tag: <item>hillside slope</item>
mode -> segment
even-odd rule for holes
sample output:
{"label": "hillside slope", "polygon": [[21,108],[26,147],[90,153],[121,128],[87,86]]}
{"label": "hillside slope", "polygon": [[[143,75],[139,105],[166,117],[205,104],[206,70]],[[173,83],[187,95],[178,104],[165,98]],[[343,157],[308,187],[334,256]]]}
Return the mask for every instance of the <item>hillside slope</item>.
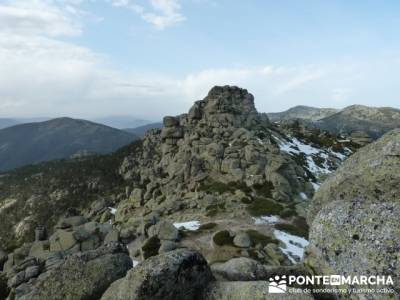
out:
{"label": "hillside slope", "polygon": [[113,128],[83,120],[72,119],[68,118],[59,118],[44,122],[32,123],[18,125],[0,130],[0,171],[4,171],[29,164],[69,157],[73,155],[84,155],[92,153],[109,153],[137,139],[134,135]]}
{"label": "hillside slope", "polygon": [[12,126],[19,124],[20,122],[17,121],[17,120],[9,118],[0,118],[0,129],[6,128]]}
{"label": "hillside slope", "polygon": [[395,128],[400,128],[400,110],[388,107],[371,107],[359,105],[353,105],[348,107],[347,107],[337,113],[314,122],[314,125],[319,128],[335,134],[340,134],[351,135],[358,132],[366,134],[369,137],[373,139],[377,139],[387,132]]}
{"label": "hillside slope", "polygon": [[291,120],[299,119],[313,121],[318,120],[336,113],[339,111],[337,109],[329,108],[319,108],[299,105],[282,112],[272,113],[267,113],[269,119],[273,122],[277,122]]}

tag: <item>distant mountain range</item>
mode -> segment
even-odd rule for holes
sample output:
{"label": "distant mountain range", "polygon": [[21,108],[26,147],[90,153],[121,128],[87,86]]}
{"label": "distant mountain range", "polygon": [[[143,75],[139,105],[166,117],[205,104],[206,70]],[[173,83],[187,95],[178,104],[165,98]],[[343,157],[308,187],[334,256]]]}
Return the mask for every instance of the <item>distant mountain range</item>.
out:
{"label": "distant mountain range", "polygon": [[9,127],[20,124],[28,123],[41,122],[46,121],[51,119],[49,118],[41,117],[39,118],[0,118],[0,129],[6,128]]}
{"label": "distant mountain range", "polygon": [[[147,120],[139,118],[132,116],[103,116],[105,117],[93,118],[84,118],[93,122],[106,125],[107,126],[119,129],[130,128],[134,128],[142,126],[153,123],[152,121]],[[10,117],[12,118],[0,118],[0,129],[6,128],[12,126],[20,124],[42,122],[50,120],[55,118],[44,117],[28,118],[16,118]]]}
{"label": "distant mountain range", "polygon": [[152,123],[152,121],[146,120],[131,116],[107,116],[105,117],[90,119],[94,122],[106,125],[112,127],[120,129],[129,128],[134,128],[148,124]]}
{"label": "distant mountain range", "polygon": [[14,119],[4,118],[0,118],[0,129],[1,129],[12,126],[19,124],[19,122],[18,121]]}
{"label": "distant mountain range", "polygon": [[271,122],[278,122],[286,120],[301,119],[315,121],[334,114],[338,112],[338,109],[328,108],[319,108],[299,105],[282,112],[272,113],[267,114]]}
{"label": "distant mountain range", "polygon": [[141,126],[134,128],[127,128],[123,130],[130,133],[131,133],[142,138],[148,130],[153,129],[161,129],[163,126],[164,125],[160,122],[156,122],[158,123],[152,123]]}
{"label": "distant mountain range", "polygon": [[6,128],[0,130],[0,171],[4,171],[29,164],[81,155],[96,153],[104,154],[109,153],[137,139],[136,135],[124,131],[88,121],[68,118],[58,118],[49,121],[32,123],[21,124]]}
{"label": "distant mountain range", "polygon": [[392,129],[400,127],[400,110],[398,109],[387,107],[371,107],[359,105],[354,105],[347,107],[337,113],[314,122],[314,125],[321,129],[329,131],[336,134],[341,134],[352,135],[359,133],[363,133],[372,138],[372,139],[376,139]]}
{"label": "distant mountain range", "polygon": [[400,110],[389,107],[372,107],[360,105],[352,105],[341,110],[337,110],[329,108],[318,108],[303,106],[297,106],[280,113],[268,113],[270,120],[277,122],[296,120],[300,120],[307,124],[329,132],[335,134],[341,134],[349,136],[363,137],[369,139],[377,139],[390,130],[396,128],[400,128]]}

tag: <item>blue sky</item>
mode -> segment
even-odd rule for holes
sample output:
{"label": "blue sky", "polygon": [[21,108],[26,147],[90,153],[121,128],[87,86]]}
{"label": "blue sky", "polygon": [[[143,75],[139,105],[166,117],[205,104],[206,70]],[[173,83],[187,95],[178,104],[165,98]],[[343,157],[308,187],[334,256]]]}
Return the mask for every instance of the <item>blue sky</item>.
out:
{"label": "blue sky", "polygon": [[397,82],[400,64],[400,1],[285,1],[251,0],[247,1],[223,0],[0,0],[0,69],[0,116],[57,116],[90,117],[125,114],[155,120],[166,114],[178,114],[186,111],[193,101],[203,98],[211,87],[218,84],[234,84],[246,88],[255,95],[257,108],[261,111],[280,111],[299,104],[324,107],[342,107],[356,103],[375,106],[398,106],[400,86]]}

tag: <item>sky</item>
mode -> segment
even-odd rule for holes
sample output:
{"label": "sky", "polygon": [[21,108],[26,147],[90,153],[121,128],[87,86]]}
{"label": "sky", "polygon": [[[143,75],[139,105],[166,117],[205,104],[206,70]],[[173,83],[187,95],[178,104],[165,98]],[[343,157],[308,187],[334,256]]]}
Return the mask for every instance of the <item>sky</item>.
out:
{"label": "sky", "polygon": [[0,117],[54,117],[65,116],[88,118],[116,115],[129,115],[150,120],[158,120],[165,115],[175,115],[187,112],[194,101],[204,98],[214,85],[237,85],[247,89],[254,95],[257,109],[262,112],[282,111],[296,105],[340,108],[354,104],[400,107],[400,0],[354,0],[331,1],[314,0],[44,0],[0,0]]}

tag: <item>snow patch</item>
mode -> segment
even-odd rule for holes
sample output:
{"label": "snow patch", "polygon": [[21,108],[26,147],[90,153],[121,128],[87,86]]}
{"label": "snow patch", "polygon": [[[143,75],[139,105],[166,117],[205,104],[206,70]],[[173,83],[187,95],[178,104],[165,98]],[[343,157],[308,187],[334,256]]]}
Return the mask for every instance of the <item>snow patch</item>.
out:
{"label": "snow patch", "polygon": [[280,217],[272,215],[270,216],[265,216],[257,217],[253,217],[253,219],[255,223],[255,225],[270,224],[274,224],[278,222]]}
{"label": "snow patch", "polygon": [[343,161],[344,160],[348,157],[347,156],[339,152],[337,152],[331,151],[333,155],[337,157],[339,159]]}
{"label": "snow patch", "polygon": [[314,191],[318,191],[320,187],[320,184],[312,182],[310,182],[312,185],[314,189]]}
{"label": "snow patch", "polygon": [[304,192],[300,192],[299,195],[303,200],[307,200],[308,198],[308,197]]}
{"label": "snow patch", "polygon": [[274,234],[277,239],[281,241],[285,244],[286,248],[280,248],[284,254],[288,257],[291,262],[296,263],[298,262],[295,259],[296,256],[302,259],[304,254],[304,249],[309,243],[306,239],[293,235],[287,233],[279,230],[274,230]]}
{"label": "snow patch", "polygon": [[189,222],[173,223],[173,224],[175,227],[179,229],[179,228],[183,227],[187,230],[194,231],[199,229],[200,225],[201,225],[199,221],[187,221]]}
{"label": "snow patch", "polygon": [[139,261],[132,259],[132,264],[133,268],[136,267],[139,263]]}
{"label": "snow patch", "polygon": [[[294,155],[304,154],[306,159],[307,168],[311,173],[316,174],[328,174],[332,172],[328,164],[329,156],[326,152],[326,150],[320,149],[304,143],[298,139],[293,137],[291,141],[284,141],[274,136],[277,140],[281,151],[283,151],[289,154]],[[318,157],[324,160],[322,166],[318,166],[314,161],[313,157]],[[342,160],[347,157],[345,155],[331,151],[332,155],[333,155]]]}

